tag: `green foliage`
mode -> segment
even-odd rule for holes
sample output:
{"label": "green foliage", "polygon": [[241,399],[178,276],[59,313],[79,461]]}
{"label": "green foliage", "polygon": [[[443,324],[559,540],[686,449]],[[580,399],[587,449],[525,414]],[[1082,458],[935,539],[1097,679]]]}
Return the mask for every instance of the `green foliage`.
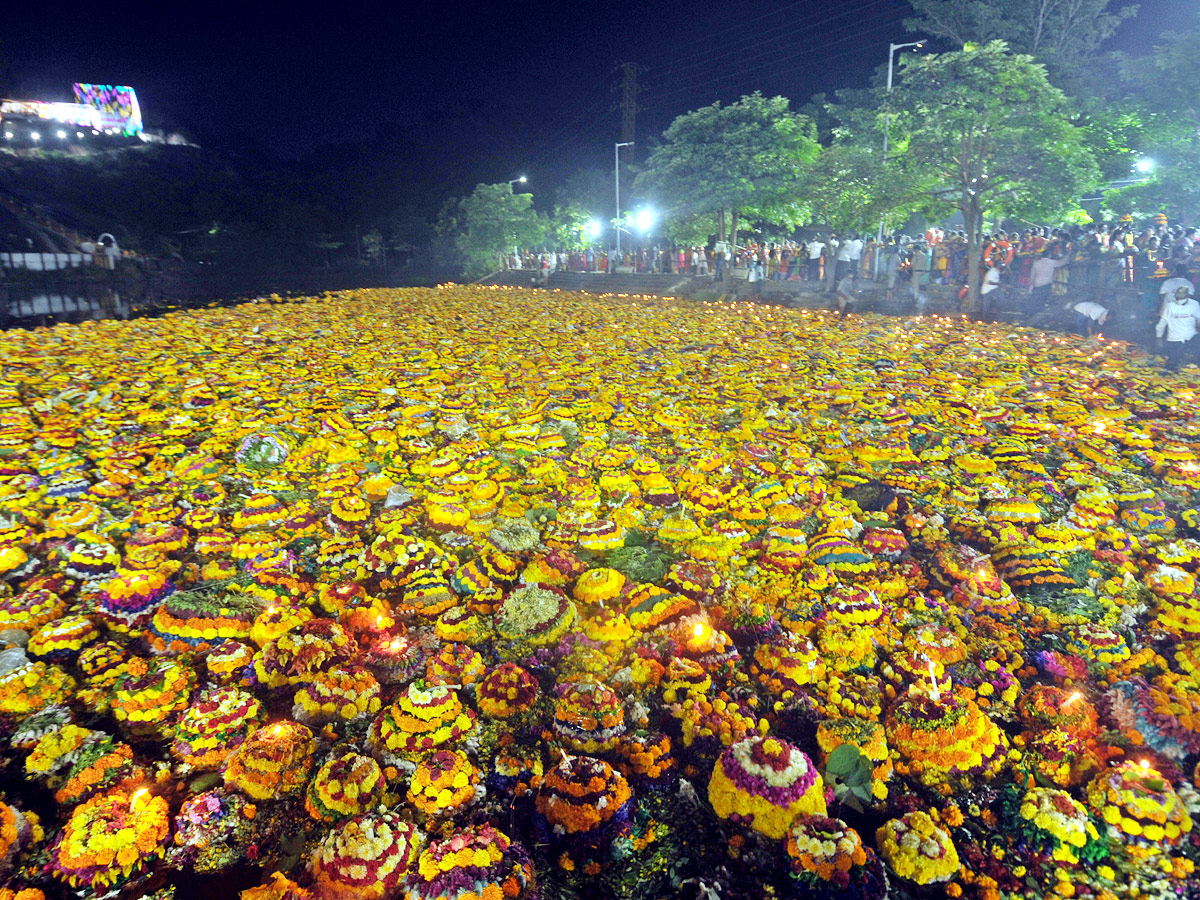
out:
{"label": "green foliage", "polygon": [[1196,80],[1200,75],[1200,62],[1194,48],[1200,37],[1200,26],[1186,31],[1165,33],[1151,56],[1124,61],[1123,74],[1132,93],[1124,105],[1141,110],[1144,127],[1139,143],[1140,155],[1154,160],[1154,170],[1137,183],[1112,192],[1106,198],[1106,210],[1115,215],[1130,213],[1145,216],[1164,211],[1172,221],[1195,221],[1200,214],[1200,100],[1195,89]]}
{"label": "green foliage", "polygon": [[1006,41],[1015,52],[1032,55],[1058,73],[1070,78],[1092,63],[1102,43],[1113,35],[1120,23],[1137,14],[1136,4],[1111,10],[1112,0],[909,0],[917,15],[903,23],[910,31],[939,38],[959,48],[971,43],[984,44],[994,40]]}
{"label": "green foliage", "polygon": [[555,246],[569,250],[581,250],[593,242],[587,230],[588,224],[593,218],[586,208],[574,203],[556,205],[548,224],[548,236]]}
{"label": "green foliage", "polygon": [[871,762],[859,749],[852,744],[844,743],[835,748],[829,755],[826,765],[825,781],[833,786],[835,798],[840,802],[861,813],[873,802],[872,786],[873,778],[873,768]]}
{"label": "green foliage", "polygon": [[668,568],[676,557],[659,546],[628,546],[612,551],[607,560],[609,566],[620,572],[633,582],[638,583],[656,582],[664,576]]}
{"label": "green foliage", "polygon": [[907,219],[915,207],[927,202],[908,171],[900,167],[881,165],[881,148],[874,150],[864,147],[838,143],[825,150],[815,162],[806,170],[803,183],[803,194],[811,207],[812,221],[838,229],[874,230],[882,218],[888,226],[897,226]]}
{"label": "green foliage", "polygon": [[498,257],[515,247],[527,247],[541,244],[545,237],[546,227],[533,210],[531,193],[513,193],[510,183],[498,184],[478,184],[470,196],[444,206],[439,225],[439,233],[452,240],[463,270],[468,278],[476,278],[496,269]]}
{"label": "green foliage", "polygon": [[790,111],[786,97],[765,98],[757,92],[727,106],[716,103],[677,117],[664,134],[664,142],[648,159],[645,171],[637,177],[634,188],[642,194],[655,196],[668,219],[686,219],[728,210],[753,219],[781,224],[799,224],[807,215],[807,207],[797,199],[803,168],[814,161],[820,153],[811,119]]}
{"label": "green foliage", "polygon": [[1069,119],[1066,96],[1048,82],[1045,69],[1029,55],[1011,53],[1003,42],[998,41],[956,52],[911,57],[904,61],[899,84],[886,99],[885,109],[890,112],[901,163],[914,178],[931,178],[934,193],[951,201],[961,211],[968,226],[968,269],[973,303],[978,298],[978,229],[985,214],[1043,220],[1060,217],[1074,208],[1078,198],[1098,184],[1101,176],[1078,127]]}

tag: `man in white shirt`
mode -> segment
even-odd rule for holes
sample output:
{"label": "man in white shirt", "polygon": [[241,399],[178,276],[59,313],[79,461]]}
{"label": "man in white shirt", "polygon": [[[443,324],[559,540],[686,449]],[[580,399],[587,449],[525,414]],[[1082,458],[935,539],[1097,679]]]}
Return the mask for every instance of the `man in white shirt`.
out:
{"label": "man in white shirt", "polygon": [[1033,298],[1034,313],[1039,311],[1047,305],[1054,278],[1055,271],[1059,268],[1069,265],[1070,257],[1054,258],[1042,256],[1033,263],[1030,280],[1030,292]]}
{"label": "man in white shirt", "polygon": [[820,261],[822,253],[826,246],[819,236],[815,236],[807,245],[809,270],[808,277],[810,281],[818,281],[820,278]]}
{"label": "man in white shirt", "polygon": [[1190,288],[1180,287],[1176,291],[1174,296],[1163,311],[1155,330],[1159,345],[1163,346],[1165,334],[1165,366],[1170,371],[1176,371],[1184,360],[1188,349],[1188,344],[1197,332],[1197,322],[1200,318],[1200,303],[1190,296]]}
{"label": "man in white shirt", "polygon": [[839,282],[845,275],[847,270],[851,268],[851,263],[853,259],[854,241],[852,236],[847,236],[838,248],[837,257],[836,277]]}
{"label": "man in white shirt", "polygon": [[1080,334],[1084,334],[1088,337],[1093,337],[1100,326],[1105,324],[1110,313],[1108,308],[1097,302],[1084,300],[1068,306],[1075,314],[1076,325]]}
{"label": "man in white shirt", "polygon": [[1176,265],[1173,271],[1172,277],[1166,278],[1160,286],[1159,295],[1161,299],[1159,314],[1161,316],[1167,305],[1175,295],[1176,291],[1180,288],[1186,288],[1190,296],[1194,296],[1194,290],[1192,282],[1187,276],[1188,271],[1186,265]]}
{"label": "man in white shirt", "polygon": [[997,292],[1001,286],[1001,271],[1005,266],[1001,263],[989,268],[985,271],[980,290],[982,305],[981,316],[986,322],[991,320],[992,305],[1001,296]]}

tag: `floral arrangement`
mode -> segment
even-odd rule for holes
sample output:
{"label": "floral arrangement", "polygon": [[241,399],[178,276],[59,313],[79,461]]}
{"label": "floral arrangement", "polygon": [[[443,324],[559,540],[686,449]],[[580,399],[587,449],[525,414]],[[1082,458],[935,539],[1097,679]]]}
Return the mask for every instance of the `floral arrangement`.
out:
{"label": "floral arrangement", "polygon": [[155,861],[163,856],[170,829],[168,802],[142,788],[130,793],[118,791],[99,795],[77,806],[50,849],[49,873],[73,888],[104,889],[122,884],[153,867]]}
{"label": "floral arrangement", "polygon": [[807,816],[797,820],[788,832],[786,848],[790,863],[792,877],[809,890],[819,894],[826,887],[843,895],[848,891],[861,898],[881,898],[887,895],[887,879],[873,851],[863,846],[860,836],[842,820],[819,816]]}
{"label": "floral arrangement", "polygon": [[933,785],[955,777],[978,773],[998,771],[1006,762],[1007,740],[996,724],[981,711],[976,703],[945,692],[935,696],[930,690],[911,690],[888,711],[886,722],[888,740],[903,762],[896,769],[903,774],[912,774],[926,784]]}
{"label": "floral arrangement", "polygon": [[73,660],[82,648],[100,639],[100,632],[90,617],[82,615],[71,615],[47,623],[33,632],[26,647],[26,651],[30,656],[52,662],[63,662]]}
{"label": "floral arrangement", "polygon": [[421,851],[415,870],[405,882],[406,899],[411,900],[514,900],[531,895],[537,886],[533,865],[527,850],[490,825],[485,824],[460,831],[440,840],[434,840]]}
{"label": "floral arrangement", "polygon": [[564,755],[562,761],[546,773],[536,797],[536,810],[547,820],[555,835],[581,835],[600,831],[612,836],[627,823],[633,802],[632,793],[625,778],[606,762],[592,757]]}
{"label": "floral arrangement", "polygon": [[18,628],[31,633],[35,632],[44,625],[63,616],[67,607],[62,599],[52,591],[44,589],[25,590],[17,595],[0,596],[0,629]]}
{"label": "floral arrangement", "polygon": [[53,704],[60,704],[70,696],[75,686],[74,679],[63,668],[40,661],[19,665],[0,675],[0,714],[21,717],[37,712]]}
{"label": "floral arrangement", "polygon": [[267,642],[255,659],[254,667],[258,680],[269,687],[281,687],[311,681],[319,672],[341,665],[352,663],[358,651],[357,642],[337,623],[327,619],[312,619],[303,623],[298,629],[290,630]]}
{"label": "floral arrangement", "polygon": [[440,640],[450,643],[479,644],[489,639],[491,635],[491,619],[486,620],[475,610],[465,606],[457,606],[447,610],[439,616],[435,625],[436,635]]}
{"label": "floral arrangement", "polygon": [[70,723],[66,723],[42,736],[33,747],[25,762],[25,771],[28,776],[44,781],[51,789],[60,786],[69,771],[77,762],[86,747],[104,737],[102,733]]}
{"label": "floral arrangement", "polygon": [[476,717],[474,710],[464,706],[455,690],[446,686],[427,686],[419,682],[413,682],[401,693],[396,702],[382,711],[372,724],[368,737],[368,745],[373,753],[385,760],[400,758],[416,760],[466,736],[474,729]]}
{"label": "floral arrangement", "polygon": [[245,799],[241,794],[220,787],[192,795],[184,800],[174,821],[173,844],[168,855],[173,865],[178,868],[186,867],[203,874],[219,873],[231,865],[246,859],[252,845],[254,805]]}
{"label": "floral arrangement", "polygon": [[936,814],[936,809],[932,814],[922,809],[888,821],[876,831],[876,845],[880,855],[897,875],[921,885],[948,881],[960,870],[960,859],[950,835]]}
{"label": "floral arrangement", "polygon": [[479,652],[464,644],[444,644],[437,653],[429,658],[426,664],[426,682],[431,685],[452,684],[466,687],[479,681],[487,671],[483,657]]}
{"label": "floral arrangement", "polygon": [[538,698],[539,690],[537,681],[524,669],[513,663],[503,663],[487,673],[478,686],[476,693],[476,701],[481,714],[495,718],[508,719],[519,715],[530,709]]}
{"label": "floral arrangement", "polygon": [[380,685],[373,674],[361,666],[343,666],[316,673],[311,681],[296,690],[292,716],[298,721],[311,725],[332,721],[349,720],[378,713],[382,706]]}
{"label": "floral arrangement", "polygon": [[152,649],[160,653],[176,653],[205,650],[226,639],[243,640],[248,638],[261,608],[256,600],[246,595],[231,592],[218,597],[177,592],[155,609],[147,631],[147,641]]}
{"label": "floral arrangement", "polygon": [[591,754],[597,754],[612,747],[625,731],[625,715],[620,699],[612,689],[596,681],[566,682],[558,686],[554,710],[553,730],[556,737],[569,748]]}
{"label": "floral arrangement", "polygon": [[1052,847],[1052,858],[1059,863],[1079,864],[1079,851],[1089,843],[1099,841],[1099,835],[1085,807],[1064,791],[1050,788],[1038,788],[1029,790],[1022,800],[1019,809],[1020,817],[1046,836],[1047,841]]}
{"label": "floral arrangement", "polygon": [[416,859],[425,837],[418,829],[393,812],[377,812],[356,816],[338,825],[325,836],[311,856],[310,866],[317,894],[323,900],[382,900],[395,894]]}
{"label": "floral arrangement", "polygon": [[333,823],[361,814],[380,802],[387,786],[383,772],[373,758],[352,752],[348,752],[324,762],[310,782],[305,797],[305,807],[311,817],[321,822]]}
{"label": "floral arrangement", "polygon": [[213,646],[205,657],[205,667],[209,677],[219,684],[227,685],[242,683],[249,672],[253,671],[254,649],[247,644],[233,640],[227,639]]}
{"label": "floral arrangement", "polygon": [[130,560],[126,560],[111,579],[105,583],[98,596],[96,606],[98,613],[117,630],[137,630],[148,624],[157,606],[175,591],[169,567],[161,566],[150,568],[126,568]]}
{"label": "floral arrangement", "polygon": [[550,647],[558,643],[577,618],[574,604],[560,590],[539,586],[527,586],[515,590],[505,598],[496,616],[496,632],[501,639],[512,643],[519,654],[530,648]]}
{"label": "floral arrangement", "polygon": [[261,703],[252,695],[231,686],[204,691],[185,710],[177,723],[170,753],[182,762],[197,769],[218,768],[233,750],[240,745],[257,725],[261,715]]}
{"label": "floral arrangement", "polygon": [[113,788],[135,784],[144,779],[146,772],[134,762],[132,747],[102,733],[93,736],[81,747],[72,764],[64,784],[55,791],[55,800],[61,805],[71,805]]}
{"label": "floral arrangement", "polygon": [[138,734],[163,734],[180,712],[187,708],[196,682],[196,673],[191,667],[171,660],[162,660],[126,676],[118,681],[112,699],[112,711],[118,722],[126,724],[131,731]]}
{"label": "floral arrangement", "polygon": [[317,744],[312,732],[305,726],[295,722],[286,721],[261,726],[228,756],[223,773],[225,785],[239,790],[254,800],[270,800],[301,793],[306,786],[312,772]]}
{"label": "floral arrangement", "polygon": [[594,606],[613,601],[619,597],[626,582],[625,576],[614,568],[595,568],[584,573],[575,581],[573,597],[582,603]]}
{"label": "floral arrangement", "polygon": [[785,837],[793,821],[800,815],[827,814],[823,781],[807,755],[787,742],[773,737],[754,737],[731,745],[718,759],[708,786],[709,800],[718,816],[743,824],[769,837],[780,839]]}
{"label": "floral arrangement", "polygon": [[1189,812],[1169,781],[1147,762],[1137,762],[1131,760],[1122,763],[1098,775],[1087,787],[1088,806],[1099,812],[1111,839],[1137,850],[1155,852],[1177,846],[1192,829],[1192,820]]}
{"label": "floral arrangement", "polygon": [[412,775],[407,793],[407,799],[416,808],[430,818],[453,816],[466,807],[480,800],[484,794],[481,773],[464,753],[447,750],[438,750],[423,758]]}

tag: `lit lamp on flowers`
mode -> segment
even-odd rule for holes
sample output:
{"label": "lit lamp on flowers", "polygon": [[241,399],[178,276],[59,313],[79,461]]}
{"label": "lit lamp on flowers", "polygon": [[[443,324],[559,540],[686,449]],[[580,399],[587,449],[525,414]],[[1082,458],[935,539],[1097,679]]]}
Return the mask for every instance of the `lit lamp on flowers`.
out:
{"label": "lit lamp on flowers", "polygon": [[130,792],[120,790],[98,795],[76,807],[50,850],[49,874],[74,889],[85,888],[97,893],[124,886],[148,872],[163,855],[170,828],[168,802],[142,787]]}
{"label": "lit lamp on flowers", "polygon": [[964,782],[977,775],[994,776],[1004,766],[1007,740],[996,724],[972,701],[958,697],[951,690],[948,682],[941,683],[931,674],[930,683],[914,685],[889,709],[886,721],[888,742],[901,758],[896,770],[903,775],[910,775],[928,786],[948,791],[949,781]]}
{"label": "lit lamp on flowers", "polygon": [[224,779],[227,787],[236,788],[255,800],[266,801],[298,794],[304,790],[313,768],[316,742],[311,731],[305,726],[295,722],[285,721],[260,727],[228,757],[224,771]]}

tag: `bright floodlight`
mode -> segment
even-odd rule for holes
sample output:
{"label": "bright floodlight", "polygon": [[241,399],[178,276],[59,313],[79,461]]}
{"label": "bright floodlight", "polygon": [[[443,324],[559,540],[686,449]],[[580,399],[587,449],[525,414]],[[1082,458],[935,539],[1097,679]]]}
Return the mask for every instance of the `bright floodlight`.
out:
{"label": "bright floodlight", "polygon": [[15,135],[11,132],[5,132],[4,136],[6,140],[12,140],[14,136]]}
{"label": "bright floodlight", "polygon": [[518,180],[522,183],[526,183],[527,179],[527,177],[523,175],[521,176],[520,176]]}
{"label": "bright floodlight", "polygon": [[593,237],[598,237],[601,231],[601,226],[599,222],[593,219],[588,222],[587,229],[588,234]]}
{"label": "bright floodlight", "polygon": [[1136,171],[1142,174],[1148,174],[1153,171],[1155,164],[1152,159],[1139,159],[1135,165]]}
{"label": "bright floodlight", "polygon": [[31,132],[30,136],[32,140],[36,141],[40,140],[40,133],[36,132]]}
{"label": "bright floodlight", "polygon": [[653,211],[649,209],[642,209],[637,212],[635,216],[635,224],[638,229],[642,231],[649,231],[653,225],[655,217]]}
{"label": "bright floodlight", "polygon": [[64,139],[68,136],[65,130],[58,130],[55,135],[60,139]]}

